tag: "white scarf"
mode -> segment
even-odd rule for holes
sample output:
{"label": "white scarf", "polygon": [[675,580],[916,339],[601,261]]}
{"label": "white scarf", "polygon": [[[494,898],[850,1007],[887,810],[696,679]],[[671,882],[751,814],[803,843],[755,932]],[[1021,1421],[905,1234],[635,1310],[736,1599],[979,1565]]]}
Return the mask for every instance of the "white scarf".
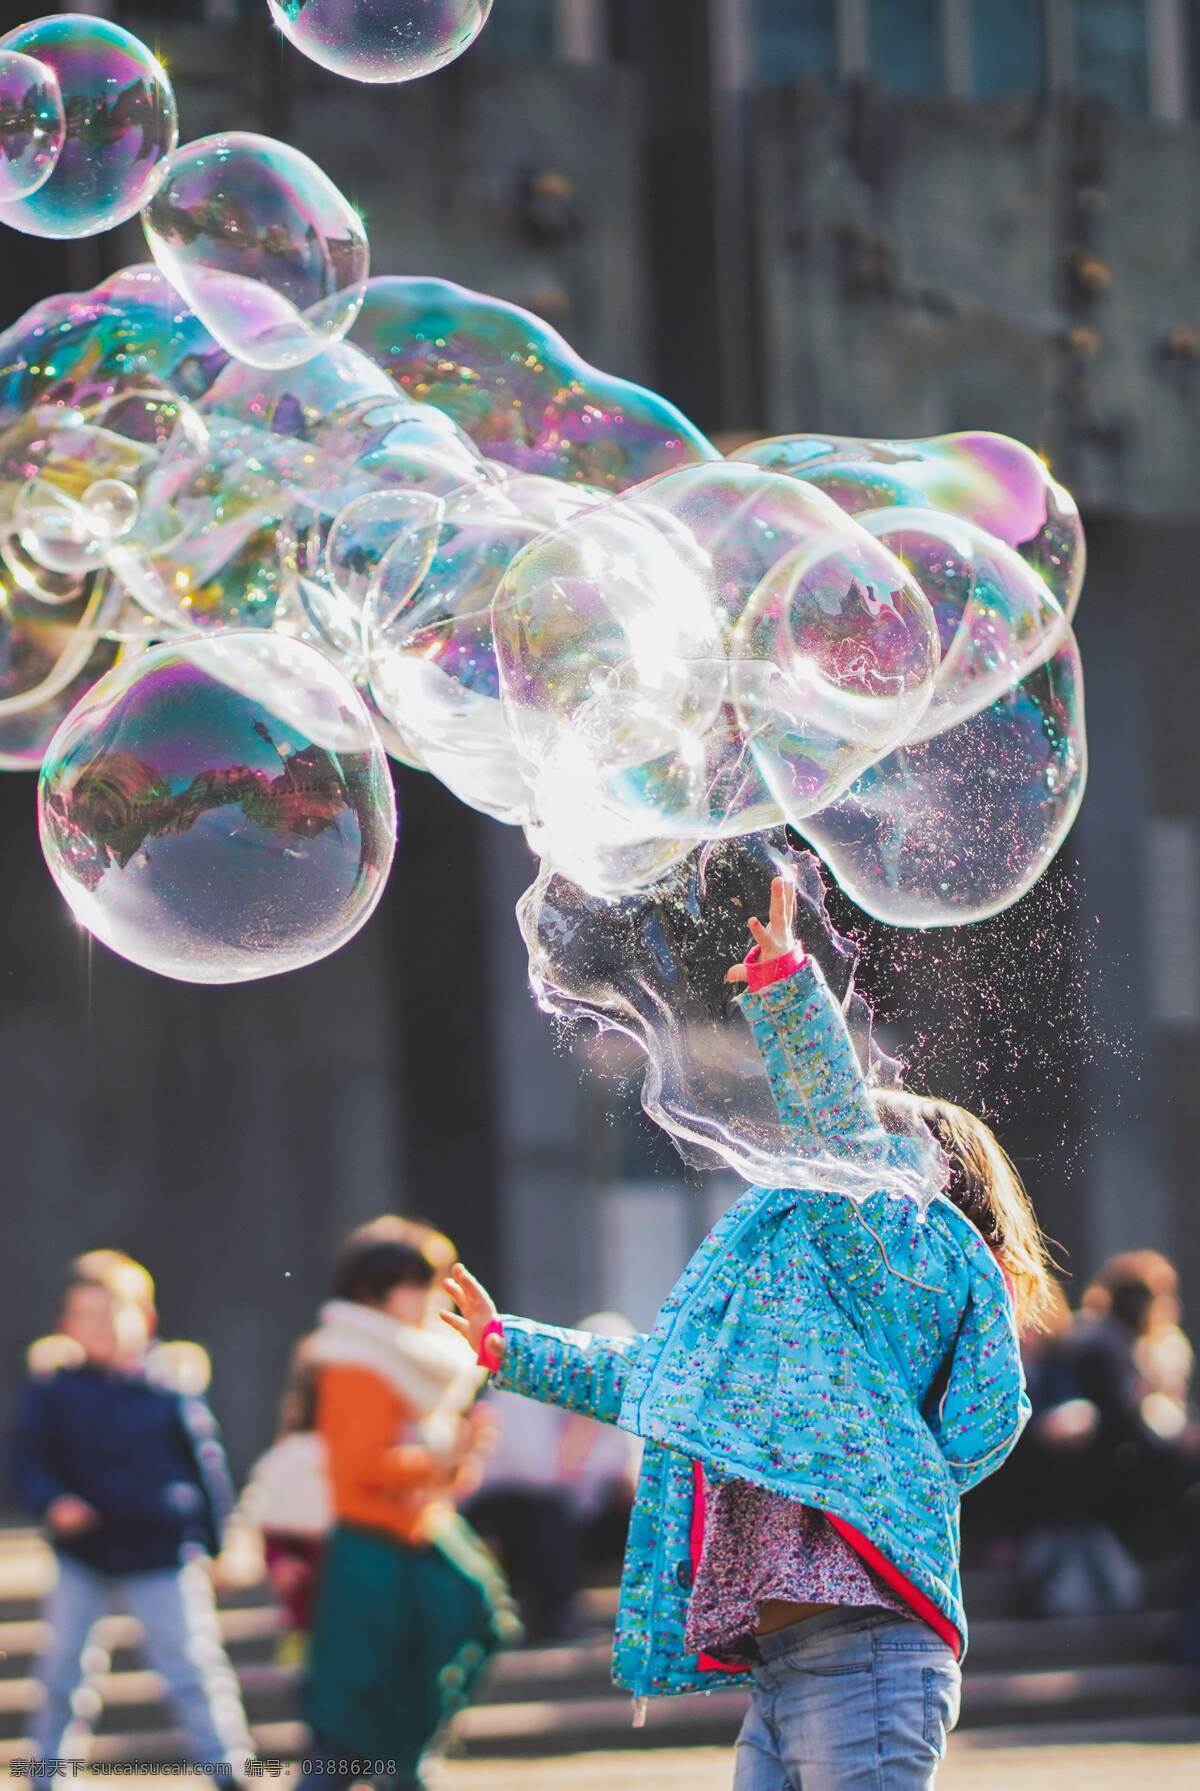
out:
{"label": "white scarf", "polygon": [[395,1320],[382,1311],[355,1302],[333,1299],[320,1308],[318,1328],[305,1345],[306,1358],[319,1366],[338,1365],[365,1367],[382,1377],[401,1395],[426,1439],[436,1444],[440,1433],[452,1431],[454,1422],[468,1407],[487,1373],[475,1363],[468,1345],[445,1326],[422,1328]]}

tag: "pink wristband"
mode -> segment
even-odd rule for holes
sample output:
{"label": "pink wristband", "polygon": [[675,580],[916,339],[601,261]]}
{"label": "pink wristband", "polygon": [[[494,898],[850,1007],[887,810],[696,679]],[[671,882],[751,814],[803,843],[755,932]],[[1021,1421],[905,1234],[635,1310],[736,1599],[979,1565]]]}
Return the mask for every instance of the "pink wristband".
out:
{"label": "pink wristband", "polygon": [[487,1325],[482,1335],[477,1356],[477,1364],[493,1373],[498,1365],[488,1352],[487,1347],[490,1338],[497,1335],[502,1341],[504,1337],[504,1328],[502,1322],[499,1318],[494,1318]]}
{"label": "pink wristband", "polygon": [[792,976],[807,963],[807,954],[800,947],[766,962],[761,962],[761,948],[754,945],[744,961],[747,972],[747,988],[749,993],[755,993],[775,982]]}

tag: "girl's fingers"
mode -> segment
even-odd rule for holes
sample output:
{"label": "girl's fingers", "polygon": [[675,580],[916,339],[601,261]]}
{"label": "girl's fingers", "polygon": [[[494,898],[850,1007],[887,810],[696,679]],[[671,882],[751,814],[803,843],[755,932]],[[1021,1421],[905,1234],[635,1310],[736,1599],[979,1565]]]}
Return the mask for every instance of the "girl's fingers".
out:
{"label": "girl's fingers", "polygon": [[470,1327],[467,1319],[457,1313],[441,1310],[438,1317],[465,1338],[469,1340]]}
{"label": "girl's fingers", "polygon": [[770,943],[771,935],[770,929],[755,917],[751,917],[748,923],[749,929],[756,943],[761,947]]}
{"label": "girl's fingers", "polygon": [[734,964],[726,974],[726,982],[733,984],[748,982],[748,973],[744,964]]}

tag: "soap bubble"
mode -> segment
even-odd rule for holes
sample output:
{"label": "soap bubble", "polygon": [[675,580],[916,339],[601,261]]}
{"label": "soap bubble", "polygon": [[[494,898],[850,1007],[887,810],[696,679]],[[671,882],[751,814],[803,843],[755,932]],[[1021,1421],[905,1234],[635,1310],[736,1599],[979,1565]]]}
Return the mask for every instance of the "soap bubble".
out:
{"label": "soap bubble", "polygon": [[858,521],[906,565],[930,601],[938,626],[942,656],[929,709],[909,736],[910,740],[927,739],[989,704],[1052,654],[1068,634],[1067,618],[1046,584],[1019,554],[975,525],[942,512],[900,505],[858,514]]}
{"label": "soap bubble", "polygon": [[146,238],[164,275],[231,355],[256,367],[282,370],[312,359],[346,334],[361,305],[369,268],[369,248],[361,219],[330,179],[309,158],[287,144],[249,133],[234,132],[206,137],[184,145],[170,157],[161,186],[143,212]]}
{"label": "soap bubble", "polygon": [[0,336],[0,429],[33,416],[45,421],[52,405],[84,411],[122,391],[151,388],[174,399],[194,399],[207,389],[228,358],[155,268],[143,265],[121,270],[87,293],[57,295],[40,302]]}
{"label": "soap bubble", "polygon": [[712,444],[668,401],[628,381],[601,372],[584,361],[556,331],[526,310],[443,280],[384,276],[370,280],[350,339],[390,374],[407,395],[445,411],[485,455],[517,469],[617,492],[671,468],[720,458]]}
{"label": "soap bubble", "polygon": [[1020,553],[1036,570],[1070,619],[1077,605],[1085,571],[1085,546],[1078,511],[1069,493],[1053,478],[1043,459],[1023,444],[1000,434],[974,431],[909,441],[810,436],[784,436],[746,444],[732,456],[816,484],[852,515],[899,505],[943,511],[966,521]]}
{"label": "soap bubble", "polygon": [[49,180],[65,142],[66,122],[59,84],[51,66],[15,50],[0,48],[0,201],[25,198]]}
{"label": "soap bubble", "polygon": [[925,742],[905,746],[869,769],[840,800],[798,824],[849,896],[869,914],[892,925],[914,927],[957,925],[985,918],[1013,904],[1032,887],[1054,858],[1078,812],[1087,779],[1082,670],[1073,636],[1052,657],[993,704]]}
{"label": "soap bubble", "polygon": [[141,490],[142,519],[132,535],[108,548],[106,562],[137,600],[163,622],[192,631],[272,626],[283,587],[277,541],[295,507],[303,502],[307,484],[321,476],[313,454],[303,443],[224,418],[189,412]]}
{"label": "soap bubble", "polygon": [[772,1189],[826,1189],[865,1199],[882,1184],[925,1202],[941,1180],[929,1138],[889,1139],[882,1130],[838,1151],[780,1118],[760,1055],[735,990],[724,982],[725,972],[749,949],[748,917],[766,915],[771,877],[783,871],[798,885],[798,932],[848,1014],[860,1058],[872,1082],[881,1086],[895,1079],[896,1067],[871,1046],[868,1012],[851,996],[854,961],[849,945],[835,933],[826,915],[819,867],[810,854],[793,854],[769,837],[759,836],[694,847],[678,866],[646,893],[609,901],[589,894],[546,864],[518,905],[518,919],[529,954],[531,986],[542,1007],[573,1027],[587,1022],[589,1055],[598,1066],[610,1064],[643,1073],[641,1106],[672,1138],[685,1160],[700,1169],[728,1168],[748,1182]]}
{"label": "soap bubble", "polygon": [[[818,491],[758,469],[728,463],[669,472],[544,536],[514,563],[497,594],[494,617],[497,654],[510,728],[526,763],[537,818],[555,840],[551,856],[579,870],[584,853],[652,838],[708,838],[753,831],[813,812],[845,789],[865,766],[908,736],[930,702],[938,659],[937,630],[928,601],[900,562]],[[562,835],[575,812],[578,841]],[[572,804],[572,785],[588,798]]]}
{"label": "soap bubble", "polygon": [[52,238],[80,238],[108,230],[139,212],[156,191],[177,137],[177,113],[171,86],[160,63],[136,37],[113,22],[88,15],[68,13],[42,18],[19,27],[0,40],[0,51],[18,52],[46,66],[57,80],[65,115],[65,138],[48,178],[24,197],[0,199],[0,221],[29,234]]}
{"label": "soap bubble", "polygon": [[597,503],[597,495],[577,488],[540,489],[551,482],[529,476],[518,484],[515,503],[508,483],[467,485],[445,497],[435,552],[418,583],[411,580],[412,554],[403,541],[381,562],[368,599],[369,673],[373,699],[409,760],[430,770],[464,801],[500,819],[520,823],[530,818],[529,791],[502,706],[491,611],[500,581],[518,554],[539,538],[547,517],[568,518]]}
{"label": "soap bubble", "polygon": [[340,947],[364,924],[379,898],[394,853],[395,806],[385,758],[362,701],[329,664],[297,642],[256,634],[230,633],[218,638],[165,643],[117,666],[68,717],[48,749],[38,790],[41,837],[49,868],[78,921],[111,949],[146,968],[190,982],[231,983],[276,974],[314,962]]}
{"label": "soap bubble", "polygon": [[[86,692],[113,666],[120,650],[117,644],[104,638],[113,615],[112,599],[96,579],[63,580],[60,592],[46,591],[30,577],[17,575],[25,570],[15,557],[12,537],[4,541],[3,565],[0,569],[0,769],[36,770],[57,727]],[[42,579],[54,577],[35,569]]]}
{"label": "soap bubble", "polygon": [[272,18],[291,42],[308,58],[334,73],[364,83],[397,83],[432,73],[461,55],[475,40],[490,15],[492,0],[268,0]]}

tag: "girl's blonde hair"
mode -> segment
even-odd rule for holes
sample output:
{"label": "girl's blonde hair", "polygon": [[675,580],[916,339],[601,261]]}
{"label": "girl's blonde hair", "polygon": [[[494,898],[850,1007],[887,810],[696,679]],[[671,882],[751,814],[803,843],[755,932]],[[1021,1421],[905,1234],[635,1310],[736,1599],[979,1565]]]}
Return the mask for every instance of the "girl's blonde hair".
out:
{"label": "girl's blonde hair", "polygon": [[992,1249],[1012,1283],[1018,1327],[1039,1329],[1051,1322],[1057,1303],[1053,1260],[1021,1176],[989,1127],[973,1113],[945,1100],[903,1092],[890,1092],[880,1097],[880,1106],[906,1121],[920,1120],[928,1127],[948,1160],[951,1174],[945,1195],[970,1219]]}

